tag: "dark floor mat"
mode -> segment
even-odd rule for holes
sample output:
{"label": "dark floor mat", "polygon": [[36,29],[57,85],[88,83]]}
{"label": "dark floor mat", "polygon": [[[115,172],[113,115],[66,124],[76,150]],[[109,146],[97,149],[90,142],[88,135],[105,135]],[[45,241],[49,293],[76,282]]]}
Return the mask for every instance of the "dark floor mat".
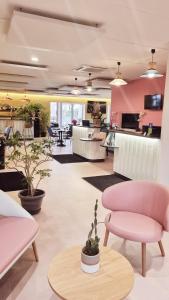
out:
{"label": "dark floor mat", "polygon": [[73,163],[87,162],[88,161],[87,159],[82,157],[75,154],[64,154],[62,155],[52,155],[52,157],[60,163],[62,164]]}
{"label": "dark floor mat", "polygon": [[27,188],[27,184],[25,178],[25,177],[22,172],[0,172],[0,189],[4,191],[4,192],[20,190],[25,189]]}
{"label": "dark floor mat", "polygon": [[103,192],[106,188],[112,185],[129,180],[131,180],[126,178],[124,179],[121,177],[117,175],[112,174],[112,175],[95,176],[91,177],[83,177],[84,181],[85,180],[92,185],[98,189]]}

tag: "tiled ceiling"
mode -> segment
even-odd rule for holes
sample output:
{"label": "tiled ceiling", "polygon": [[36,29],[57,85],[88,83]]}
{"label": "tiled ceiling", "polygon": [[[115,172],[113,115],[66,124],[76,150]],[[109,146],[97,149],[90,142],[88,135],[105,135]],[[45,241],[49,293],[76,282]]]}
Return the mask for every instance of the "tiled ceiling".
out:
{"label": "tiled ceiling", "polygon": [[[115,76],[117,60],[122,62],[121,71],[125,79],[129,81],[138,78],[144,71],[151,57],[150,52],[151,47],[156,49],[155,59],[160,72],[165,73],[169,42],[169,37],[168,33],[169,23],[168,13],[169,9],[169,4],[168,0],[159,1],[145,0],[73,0],[0,0],[0,61],[9,61],[17,63],[22,63],[22,66],[0,63],[0,80],[16,81],[18,81],[18,76],[23,75],[27,76],[26,82],[27,82],[26,88],[36,90],[45,90],[49,88],[58,88],[61,86],[68,86],[74,84],[74,77],[78,77],[78,82],[80,86],[85,86],[88,76],[88,72],[79,72],[74,69],[84,65],[106,68],[99,72],[92,73],[92,79],[98,78],[105,79],[111,79]],[[42,65],[47,66],[46,70],[28,67],[29,64]],[[99,89],[99,96],[110,95],[110,91]],[[32,62],[31,57],[36,57],[40,60],[37,62]],[[93,85],[97,81],[93,80]],[[23,83],[20,88],[23,89]],[[105,80],[106,87],[108,86]]]}

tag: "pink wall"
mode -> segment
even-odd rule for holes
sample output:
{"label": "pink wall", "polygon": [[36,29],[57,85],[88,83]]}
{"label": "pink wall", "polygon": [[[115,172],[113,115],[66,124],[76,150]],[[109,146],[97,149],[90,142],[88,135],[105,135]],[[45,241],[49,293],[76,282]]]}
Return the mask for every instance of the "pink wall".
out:
{"label": "pink wall", "polygon": [[111,112],[112,110],[111,119],[111,123],[117,123],[120,127],[121,123],[121,113],[137,113],[144,112],[145,114],[140,122],[140,127],[145,124],[153,123],[153,125],[160,126],[162,117],[162,111],[144,110],[144,95],[153,94],[164,94],[165,80],[165,77],[153,79],[141,79],[135,80],[131,82],[125,86],[119,87],[112,87],[112,97]]}

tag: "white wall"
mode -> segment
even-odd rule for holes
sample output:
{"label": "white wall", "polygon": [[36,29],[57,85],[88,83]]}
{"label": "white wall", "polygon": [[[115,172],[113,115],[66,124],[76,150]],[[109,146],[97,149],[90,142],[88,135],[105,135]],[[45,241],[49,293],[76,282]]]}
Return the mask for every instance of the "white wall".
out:
{"label": "white wall", "polygon": [[167,67],[166,78],[165,88],[164,97],[164,102],[162,120],[162,127],[161,142],[160,157],[159,170],[158,181],[161,182],[161,183],[169,186],[169,55],[168,57]]}

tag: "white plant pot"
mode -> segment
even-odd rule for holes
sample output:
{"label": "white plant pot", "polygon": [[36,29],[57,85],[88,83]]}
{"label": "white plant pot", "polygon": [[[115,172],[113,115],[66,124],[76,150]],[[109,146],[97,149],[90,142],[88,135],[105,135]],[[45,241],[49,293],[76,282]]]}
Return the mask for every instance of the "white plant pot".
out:
{"label": "white plant pot", "polygon": [[97,253],[99,254],[93,256],[89,256],[85,254],[82,251],[81,254],[81,268],[84,272],[89,273],[94,273],[98,271],[99,271],[99,267],[100,253]]}

